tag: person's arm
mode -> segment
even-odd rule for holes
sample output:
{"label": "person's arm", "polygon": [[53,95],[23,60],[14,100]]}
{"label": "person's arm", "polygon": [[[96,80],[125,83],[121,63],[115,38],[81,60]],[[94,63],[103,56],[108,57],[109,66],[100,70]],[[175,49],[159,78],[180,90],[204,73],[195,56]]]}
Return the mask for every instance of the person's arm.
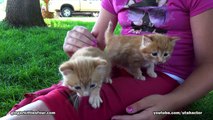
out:
{"label": "person's arm", "polygon": [[[196,68],[192,73],[185,81],[185,82],[170,93],[165,95],[153,95],[146,97],[135,103],[127,107],[126,111],[131,114],[134,114],[132,115],[118,115],[113,117],[112,119],[115,120],[156,120],[160,119],[165,115],[153,115],[154,111],[174,111],[179,109],[195,101],[205,95],[210,91],[213,90],[213,46],[212,48],[213,42],[213,21],[212,23],[213,15],[213,9],[204,12],[191,18],[190,20],[193,37],[194,49],[196,65]],[[142,109],[142,112],[138,112],[141,111]]]}
{"label": "person's arm", "polygon": [[63,47],[64,51],[70,56],[77,50],[80,48],[88,46],[96,46],[95,43],[97,42],[99,48],[103,49],[105,47],[104,38],[104,34],[107,27],[109,21],[111,20],[115,26],[117,23],[117,17],[109,12],[102,8],[101,8],[99,16],[93,28],[92,32],[89,32],[86,27],[78,26],[74,27],[72,30],[68,31],[66,36],[65,39]]}
{"label": "person's arm", "polygon": [[95,36],[98,41],[98,45],[102,50],[105,46],[104,37],[105,31],[107,28],[109,21],[111,21],[113,23],[114,27],[115,28],[117,24],[117,16],[114,15],[109,12],[103,8],[102,7],[100,12],[99,17],[96,22],[93,28],[92,32],[93,36]]}
{"label": "person's arm", "polygon": [[182,105],[185,105],[190,103],[194,101],[203,96],[213,89],[213,46],[212,48],[213,42],[213,21],[212,23],[213,15],[213,9],[212,9],[193,17],[190,20],[193,37],[194,50],[196,63],[196,68],[190,76],[185,80],[184,84],[179,87],[173,91],[170,95],[174,97],[176,96],[177,102],[178,103],[178,101],[183,101],[178,104]]}

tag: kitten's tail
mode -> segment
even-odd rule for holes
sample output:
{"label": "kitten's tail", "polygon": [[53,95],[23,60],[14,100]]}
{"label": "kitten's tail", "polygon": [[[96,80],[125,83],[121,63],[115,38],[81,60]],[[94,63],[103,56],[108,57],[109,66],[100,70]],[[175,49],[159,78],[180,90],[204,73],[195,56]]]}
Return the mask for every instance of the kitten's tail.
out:
{"label": "kitten's tail", "polygon": [[108,27],[105,32],[105,44],[108,45],[111,41],[113,39],[110,39],[114,36],[113,31],[113,23],[111,21],[108,23]]}

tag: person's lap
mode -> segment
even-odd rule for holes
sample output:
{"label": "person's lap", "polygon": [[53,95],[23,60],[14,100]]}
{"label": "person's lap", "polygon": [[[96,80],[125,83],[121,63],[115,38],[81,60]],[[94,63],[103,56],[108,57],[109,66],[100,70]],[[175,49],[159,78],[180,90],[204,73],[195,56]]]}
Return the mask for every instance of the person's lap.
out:
{"label": "person's lap", "polygon": [[101,96],[103,100],[101,107],[97,109],[93,109],[88,102],[88,97],[85,97],[81,98],[78,109],[75,109],[70,101],[67,96],[71,93],[67,91],[68,89],[64,87],[57,87],[53,90],[50,90],[48,94],[45,94],[34,99],[33,101],[40,100],[42,100],[49,109],[51,111],[55,111],[55,116],[54,114],[55,119],[70,119],[77,120],[79,116],[80,120],[107,120],[111,119],[112,116],[118,114],[126,114],[125,109],[127,106],[141,99],[146,96],[154,94],[164,94],[168,93],[178,86],[177,82],[166,75],[162,73],[158,72],[158,77],[154,79],[152,78],[147,77],[146,81],[137,80],[133,78],[129,75],[122,71],[113,71],[114,75],[113,76],[113,84],[103,84],[101,91]]}
{"label": "person's lap", "polygon": [[83,120],[110,120],[113,115],[116,115],[127,114],[125,110],[127,106],[147,96],[154,94],[164,94],[168,93],[178,86],[179,84],[174,80],[162,73],[158,73],[159,77],[154,79],[152,78],[147,77],[146,81],[137,80],[133,78],[131,77],[133,76],[126,76],[118,77],[113,79],[113,83],[112,85],[106,84],[102,85],[101,96],[103,100],[103,103],[99,109],[93,109],[88,103],[88,97],[83,99],[82,100],[79,107],[80,118]]}

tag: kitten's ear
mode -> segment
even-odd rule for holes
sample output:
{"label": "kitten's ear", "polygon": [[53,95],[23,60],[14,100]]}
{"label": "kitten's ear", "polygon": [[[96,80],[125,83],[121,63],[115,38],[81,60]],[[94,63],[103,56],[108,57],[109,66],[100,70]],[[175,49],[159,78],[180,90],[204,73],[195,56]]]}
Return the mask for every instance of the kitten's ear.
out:
{"label": "kitten's ear", "polygon": [[172,45],[175,45],[176,41],[180,40],[180,38],[176,36],[171,36],[173,37],[169,37],[170,41],[174,44]]}
{"label": "kitten's ear", "polygon": [[144,48],[151,44],[152,40],[150,36],[148,35],[143,35],[142,37],[141,48]]}
{"label": "kitten's ear", "polygon": [[66,62],[62,64],[61,64],[59,68],[59,70],[62,75],[66,75],[70,74],[73,70],[73,66],[71,62]]}
{"label": "kitten's ear", "polygon": [[172,41],[176,41],[181,39],[180,38],[176,36],[174,36],[170,37],[171,42]]}
{"label": "kitten's ear", "polygon": [[95,65],[96,63],[96,70],[98,74],[101,74],[106,73],[106,65],[109,63],[107,61],[101,58],[96,58]]}

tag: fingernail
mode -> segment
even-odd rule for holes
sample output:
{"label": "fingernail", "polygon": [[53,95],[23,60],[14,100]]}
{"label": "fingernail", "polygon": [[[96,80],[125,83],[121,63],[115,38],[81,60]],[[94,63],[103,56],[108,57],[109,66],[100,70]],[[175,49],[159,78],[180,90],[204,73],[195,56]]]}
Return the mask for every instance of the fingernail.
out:
{"label": "fingernail", "polygon": [[126,108],[126,111],[129,113],[133,113],[133,108],[129,106],[129,107]]}
{"label": "fingernail", "polygon": [[93,47],[97,47],[97,43],[93,42],[93,46],[92,44]]}
{"label": "fingernail", "polygon": [[92,39],[93,44],[94,43],[97,43],[97,40],[96,39]]}
{"label": "fingernail", "polygon": [[98,40],[94,39],[91,41],[93,42],[93,46],[96,47],[97,47],[97,41]]}

